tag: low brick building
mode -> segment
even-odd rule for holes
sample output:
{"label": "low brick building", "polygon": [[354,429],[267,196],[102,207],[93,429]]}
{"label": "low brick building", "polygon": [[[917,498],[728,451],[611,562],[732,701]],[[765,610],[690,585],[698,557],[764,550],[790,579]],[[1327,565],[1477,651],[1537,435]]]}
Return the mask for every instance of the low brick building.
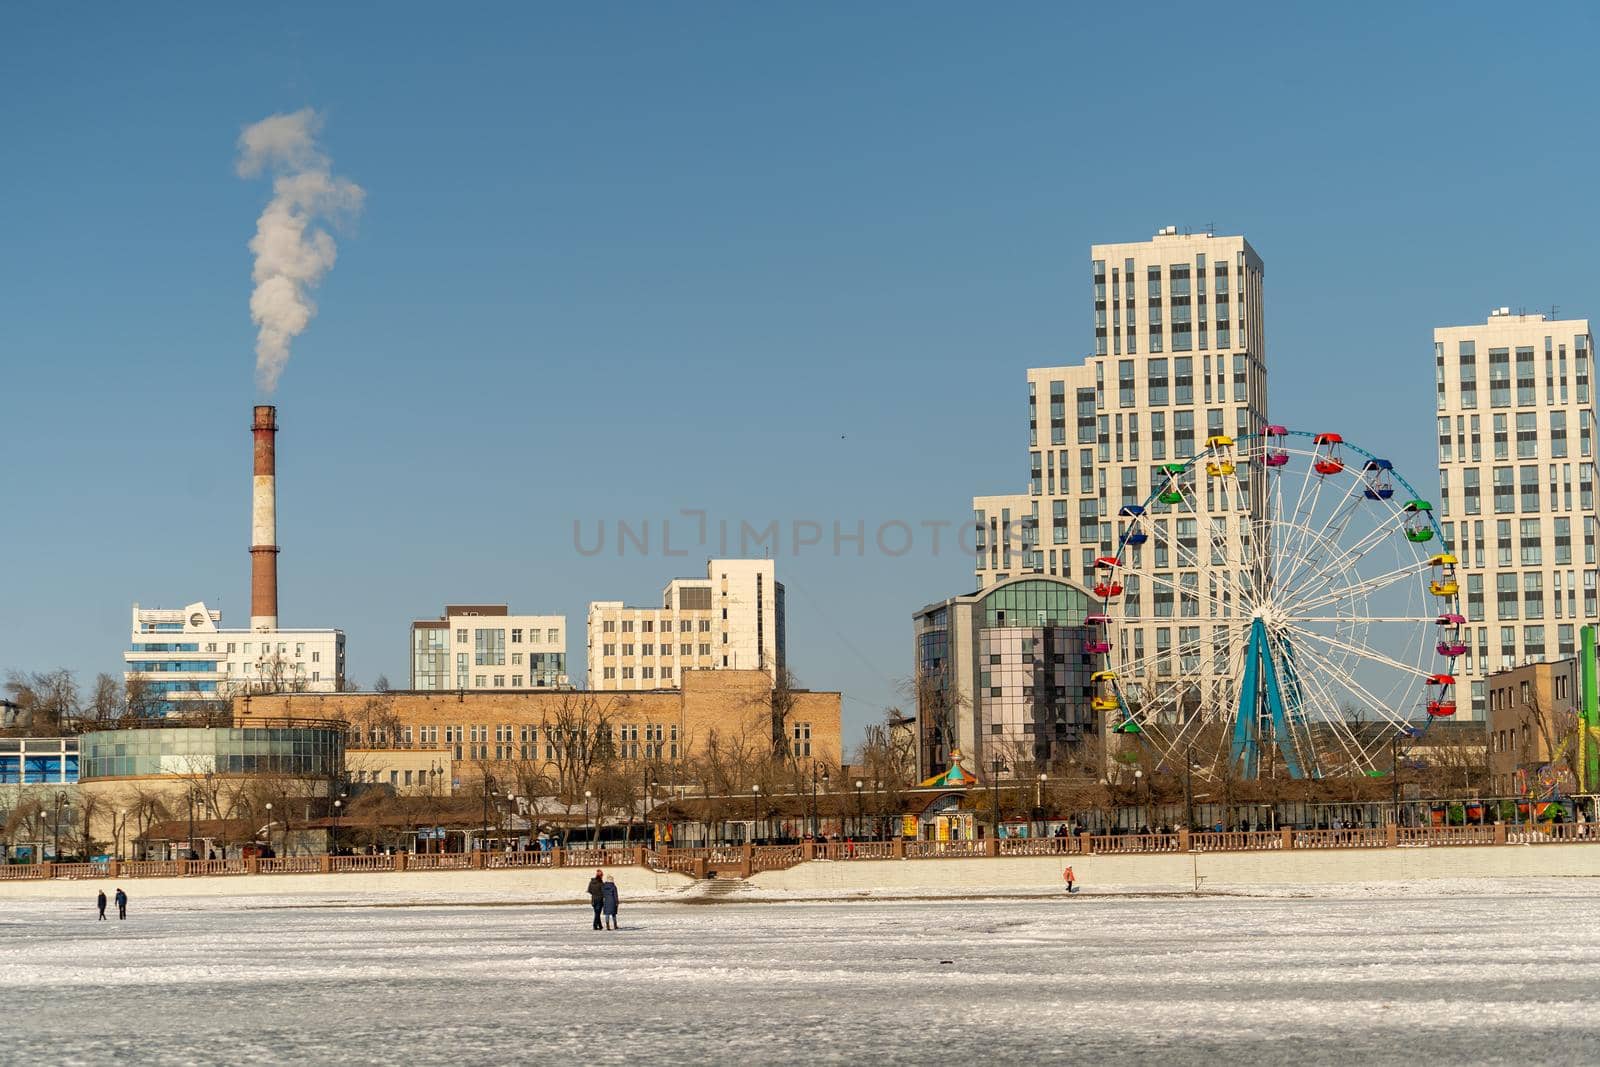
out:
{"label": "low brick building", "polygon": [[619,760],[673,763],[692,759],[714,733],[723,747],[742,747],[751,752],[770,749],[775,703],[783,706],[783,734],[795,759],[837,765],[841,750],[841,696],[837,691],[777,690],[764,670],[718,670],[684,671],[681,689],[628,692],[590,691],[512,692],[472,691],[254,695],[234,702],[237,720],[283,716],[343,719],[350,724],[350,746],[376,765],[375,751],[438,752],[453,765],[457,780],[547,763],[551,772],[562,757],[564,738],[603,730]]}

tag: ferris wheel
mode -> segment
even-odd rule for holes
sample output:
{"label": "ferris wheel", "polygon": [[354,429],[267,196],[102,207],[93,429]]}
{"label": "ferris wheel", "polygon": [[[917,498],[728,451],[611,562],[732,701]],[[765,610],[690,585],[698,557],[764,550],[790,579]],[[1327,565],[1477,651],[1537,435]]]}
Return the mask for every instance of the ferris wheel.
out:
{"label": "ferris wheel", "polygon": [[1388,461],[1332,433],[1303,433],[1275,425],[1237,439],[1213,435],[1199,455],[1157,468],[1152,492],[1142,503],[1122,505],[1115,519],[1114,554],[1096,559],[1093,589],[1099,610],[1089,617],[1085,650],[1096,658],[1092,701],[1125,751],[1150,750],[1168,766],[1206,765],[1246,779],[1281,772],[1296,778],[1386,770],[1395,736],[1416,736],[1429,722],[1456,713],[1454,661],[1468,651],[1455,565],[1432,508]]}

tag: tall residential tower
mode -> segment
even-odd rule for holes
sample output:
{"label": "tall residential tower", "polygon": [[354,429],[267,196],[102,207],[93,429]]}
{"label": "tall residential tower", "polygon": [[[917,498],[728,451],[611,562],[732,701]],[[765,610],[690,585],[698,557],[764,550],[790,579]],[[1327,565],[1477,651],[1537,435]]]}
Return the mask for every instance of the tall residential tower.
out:
{"label": "tall residential tower", "polygon": [[[1243,237],[1183,234],[1168,226],[1147,242],[1095,245],[1090,250],[1095,352],[1080,364],[1027,371],[1030,471],[1027,495],[974,498],[980,588],[1029,572],[1057,576],[1089,589],[1094,583],[1096,558],[1114,554],[1121,536],[1120,508],[1143,505],[1162,481],[1161,465],[1194,457],[1212,436],[1260,433],[1267,421],[1262,260]],[[1206,679],[1229,668],[1229,651],[1201,623],[1201,603],[1218,601],[1218,562],[1245,558],[1240,543],[1253,516],[1232,506],[1225,494],[1196,493],[1191,505],[1156,519],[1138,567],[1149,588],[1130,582],[1118,614],[1116,663],[1127,666],[1126,687],[1183,685],[1197,706],[1207,705]]]}
{"label": "tall residential tower", "polygon": [[1441,523],[1445,538],[1459,561],[1467,651],[1456,668],[1470,683],[1472,718],[1485,718],[1485,676],[1501,669],[1574,655],[1580,625],[1597,620],[1593,434],[1594,418],[1592,340],[1587,319],[1552,320],[1541,314],[1514,314],[1500,307],[1479,325],[1437,328],[1434,332]]}

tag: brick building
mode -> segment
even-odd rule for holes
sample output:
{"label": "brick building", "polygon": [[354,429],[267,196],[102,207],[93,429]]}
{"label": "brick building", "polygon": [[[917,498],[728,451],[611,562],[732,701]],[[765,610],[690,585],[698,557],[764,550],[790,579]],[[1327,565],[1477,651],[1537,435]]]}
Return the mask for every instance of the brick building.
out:
{"label": "brick building", "polygon": [[[463,783],[487,773],[513,776],[528,769],[555,774],[565,732],[603,730],[621,761],[674,763],[692,760],[714,731],[724,745],[741,743],[752,753],[770,744],[774,690],[765,670],[687,670],[678,689],[615,692],[586,690],[518,692],[475,691],[257,695],[235,702],[237,719],[297,717],[342,719],[350,723],[350,745],[363,751],[363,772],[388,774],[380,752],[413,753],[436,752],[453,767],[454,780]],[[841,750],[841,697],[838,692],[791,690],[777,696],[787,706],[783,732],[796,761],[837,765]],[[403,774],[398,757],[393,769]]]}

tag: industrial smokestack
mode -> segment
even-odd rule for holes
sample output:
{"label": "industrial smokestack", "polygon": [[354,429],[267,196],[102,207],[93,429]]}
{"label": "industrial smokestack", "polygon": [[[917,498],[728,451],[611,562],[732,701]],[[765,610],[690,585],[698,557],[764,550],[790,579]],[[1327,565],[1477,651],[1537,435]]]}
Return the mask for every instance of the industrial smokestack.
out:
{"label": "industrial smokestack", "polygon": [[276,630],[278,625],[277,555],[279,551],[276,535],[275,438],[277,429],[274,405],[256,405],[253,418],[254,458],[252,503],[251,584],[251,615],[250,626],[253,631]]}

